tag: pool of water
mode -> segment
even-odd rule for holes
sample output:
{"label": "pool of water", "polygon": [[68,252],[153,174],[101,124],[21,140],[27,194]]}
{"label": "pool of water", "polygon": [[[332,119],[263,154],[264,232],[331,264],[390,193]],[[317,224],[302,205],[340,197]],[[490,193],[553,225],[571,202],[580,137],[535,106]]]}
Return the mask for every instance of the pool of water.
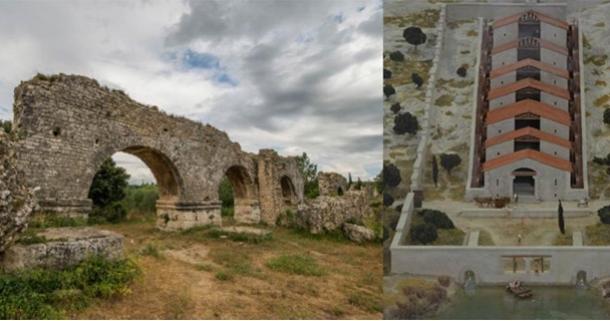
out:
{"label": "pool of water", "polygon": [[578,289],[571,287],[532,287],[534,296],[530,299],[517,299],[502,287],[479,287],[473,291],[465,291],[461,290],[452,298],[452,302],[441,310],[434,318],[439,319],[608,319],[610,315],[609,303],[605,302],[595,290]]}

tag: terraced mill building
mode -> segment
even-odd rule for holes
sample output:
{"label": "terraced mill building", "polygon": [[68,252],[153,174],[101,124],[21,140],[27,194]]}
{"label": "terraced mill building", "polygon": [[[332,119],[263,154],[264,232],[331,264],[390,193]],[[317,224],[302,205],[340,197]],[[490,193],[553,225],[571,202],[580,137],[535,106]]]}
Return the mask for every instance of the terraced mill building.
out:
{"label": "terraced mill building", "polygon": [[467,198],[501,198],[518,196],[519,201],[582,200],[587,198],[587,189],[583,110],[584,103],[581,91],[584,87],[579,76],[582,67],[581,40],[577,24],[567,22],[533,10],[529,10],[499,19],[484,25],[481,47],[474,122],[467,193]]}

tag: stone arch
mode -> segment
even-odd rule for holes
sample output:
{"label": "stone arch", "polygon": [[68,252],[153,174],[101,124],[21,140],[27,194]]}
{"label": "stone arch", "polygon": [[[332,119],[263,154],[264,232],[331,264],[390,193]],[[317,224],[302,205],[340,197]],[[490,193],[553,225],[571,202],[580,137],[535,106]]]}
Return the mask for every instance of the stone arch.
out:
{"label": "stone arch", "polygon": [[289,176],[285,175],[283,175],[280,179],[280,184],[282,193],[282,197],[284,204],[289,206],[294,205],[296,204],[297,200],[297,195],[294,184],[293,184],[292,180]]}
{"label": "stone arch", "polygon": [[134,145],[129,147],[123,148],[116,150],[109,148],[97,154],[93,163],[93,175],[88,176],[89,188],[90,188],[95,174],[99,169],[104,161],[113,155],[118,152],[123,152],[135,156],[145,163],[155,178],[159,191],[159,198],[158,203],[165,203],[178,201],[183,192],[183,182],[180,174],[174,163],[162,152],[154,148],[141,145]]}
{"label": "stone arch", "polygon": [[233,189],[234,205],[234,218],[237,222],[244,223],[258,223],[260,220],[260,207],[255,183],[245,166],[240,165],[233,165],[225,170],[225,174],[229,181]]}

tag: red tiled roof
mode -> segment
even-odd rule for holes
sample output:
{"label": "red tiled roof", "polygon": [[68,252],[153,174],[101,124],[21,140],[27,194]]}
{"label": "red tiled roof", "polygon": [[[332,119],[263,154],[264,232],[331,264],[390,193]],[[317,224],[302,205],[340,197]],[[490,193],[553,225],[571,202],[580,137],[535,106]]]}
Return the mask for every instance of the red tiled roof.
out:
{"label": "red tiled roof", "polygon": [[525,136],[532,136],[545,141],[570,149],[571,145],[570,141],[548,133],[539,130],[535,128],[530,127],[526,127],[518,130],[506,133],[496,136],[489,138],[485,141],[485,147],[489,147],[495,145],[508,141],[511,141],[517,138]]}
{"label": "red tiled roof", "polygon": [[[542,48],[545,48],[567,56],[569,53],[567,49],[565,48],[543,39],[538,39],[535,41],[539,41]],[[491,52],[493,56],[494,55],[504,51],[510,49],[518,48],[519,44],[519,39],[510,41],[494,47]]]}
{"label": "red tiled roof", "polygon": [[543,118],[548,119],[567,126],[571,126],[571,119],[569,113],[560,109],[541,102],[529,99],[525,99],[507,106],[491,110],[487,113],[486,124],[492,124],[504,120],[509,119],[524,113],[533,113]]}
{"label": "red tiled roof", "polygon": [[569,91],[565,89],[552,85],[543,83],[535,79],[530,78],[526,78],[510,84],[504,86],[491,89],[488,94],[488,99],[490,100],[510,94],[515,92],[521,89],[529,87],[537,89],[548,93],[561,98],[568,100],[570,99]]}
{"label": "red tiled roof", "polygon": [[565,21],[550,16],[534,10],[527,10],[529,11],[524,11],[517,14],[501,18],[494,21],[493,26],[494,28],[498,28],[519,21],[520,17],[529,12],[533,12],[540,21],[566,30],[569,28],[569,24]]}
{"label": "red tiled roof", "polygon": [[486,161],[483,165],[483,171],[486,171],[505,166],[523,159],[531,159],[548,166],[554,167],[561,170],[571,172],[572,168],[571,164],[569,161],[538,151],[529,149],[525,149],[498,157],[494,159]]}
{"label": "red tiled roof", "polygon": [[490,77],[492,79],[510,72],[514,71],[523,67],[531,66],[543,71],[549,72],[566,79],[568,79],[569,75],[568,71],[533,59],[528,58],[516,62],[512,64],[495,69],[490,72]]}

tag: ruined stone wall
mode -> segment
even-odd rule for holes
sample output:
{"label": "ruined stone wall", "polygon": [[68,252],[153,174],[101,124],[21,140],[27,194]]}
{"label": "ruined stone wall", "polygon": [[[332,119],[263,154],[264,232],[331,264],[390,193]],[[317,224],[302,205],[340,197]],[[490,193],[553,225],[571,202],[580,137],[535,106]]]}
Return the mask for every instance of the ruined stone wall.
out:
{"label": "ruined stone wall", "polygon": [[13,147],[13,143],[10,137],[0,130],[0,253],[4,252],[15,240],[16,235],[27,228],[27,223],[30,216],[37,203],[32,190],[27,188],[23,182],[23,174],[17,166],[15,151]]}
{"label": "ruined stone wall", "polygon": [[344,194],[348,189],[348,183],[346,178],[341,175],[337,173],[331,172],[318,172],[318,179],[319,191],[321,196],[334,196]]}
{"label": "ruined stone wall", "polygon": [[258,167],[258,177],[260,189],[259,191],[261,211],[261,221],[266,224],[275,225],[281,214],[288,209],[295,209],[297,205],[303,201],[304,178],[300,175],[295,158],[282,158],[274,151],[269,149],[259,150]]}
{"label": "ruined stone wall", "polygon": [[352,190],[339,197],[334,196],[320,196],[315,199],[306,201],[298,206],[298,210],[295,217],[295,225],[299,227],[307,230],[315,234],[333,231],[342,228],[345,223],[362,223],[362,219],[370,212],[369,202],[370,204],[369,192],[365,190]]}
{"label": "ruined stone wall", "polygon": [[[236,203],[254,207],[244,212],[251,221],[253,215],[272,216],[279,210],[273,203],[264,203],[269,206],[259,210],[259,193],[270,199],[278,198],[278,182],[272,180],[281,178],[287,166],[298,199],[302,199],[302,181],[293,158],[286,158],[276,155],[268,160],[264,153],[260,156],[242,151],[239,144],[232,142],[225,133],[211,126],[163,113],[156,107],[145,106],[132,100],[123,92],[102,87],[95,80],[80,76],[61,75],[39,76],[27,82],[23,82],[15,89],[14,126],[18,139],[19,161],[23,166],[29,186],[40,186],[41,205],[44,210],[77,214],[87,213],[92,207],[87,195],[94,176],[104,160],[121,151],[137,156],[150,168],[159,186],[160,198],[157,204],[158,226],[167,229],[179,229],[209,223],[220,224],[220,204],[217,193],[220,182],[227,171],[235,168],[232,183],[239,179],[242,192]],[[259,173],[271,173],[261,179]]]}

